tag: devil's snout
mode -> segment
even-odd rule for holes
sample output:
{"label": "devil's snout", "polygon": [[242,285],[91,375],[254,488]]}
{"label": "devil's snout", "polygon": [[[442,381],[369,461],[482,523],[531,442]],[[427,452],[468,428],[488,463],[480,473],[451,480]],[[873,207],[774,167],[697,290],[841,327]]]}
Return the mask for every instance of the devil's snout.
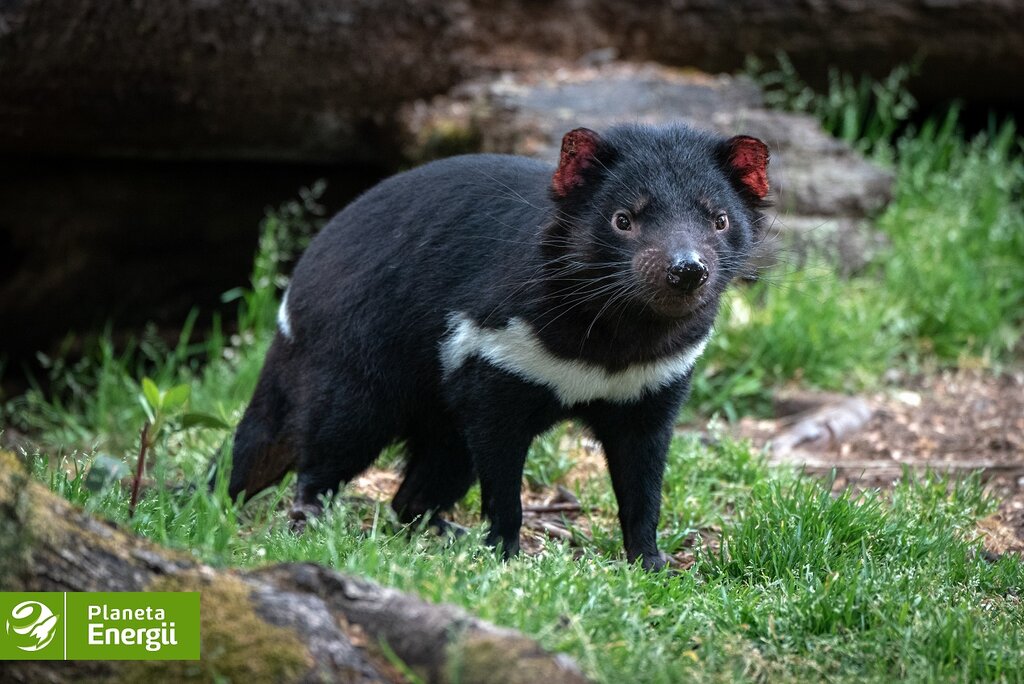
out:
{"label": "devil's snout", "polygon": [[709,270],[704,260],[696,252],[692,251],[675,257],[666,269],[666,279],[669,286],[682,293],[690,293],[699,289],[709,279]]}

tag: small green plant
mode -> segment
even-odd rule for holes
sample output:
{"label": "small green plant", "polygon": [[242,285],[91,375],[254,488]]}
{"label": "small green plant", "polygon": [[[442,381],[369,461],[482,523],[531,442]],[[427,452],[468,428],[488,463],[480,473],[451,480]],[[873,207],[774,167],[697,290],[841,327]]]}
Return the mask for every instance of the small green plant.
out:
{"label": "small green plant", "polygon": [[147,418],[140,431],[140,445],[129,505],[129,517],[134,516],[141,482],[145,470],[146,456],[163,436],[171,423],[177,423],[177,429],[185,430],[194,427],[202,427],[226,430],[231,427],[223,420],[210,414],[185,411],[191,392],[190,386],[186,384],[179,384],[163,392],[150,377],[144,377],[140,384],[139,400],[145,411]]}

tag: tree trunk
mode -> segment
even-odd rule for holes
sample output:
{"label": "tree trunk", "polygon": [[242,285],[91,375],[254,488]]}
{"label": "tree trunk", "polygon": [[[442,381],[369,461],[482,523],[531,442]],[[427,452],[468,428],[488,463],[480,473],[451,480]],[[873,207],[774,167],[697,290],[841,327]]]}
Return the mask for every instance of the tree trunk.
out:
{"label": "tree trunk", "polygon": [[443,2],[408,0],[297,1],[253,0],[146,2],[15,0],[0,5],[0,153],[203,159],[347,160],[370,157],[377,161],[384,153],[372,132],[380,130],[400,102],[446,90],[458,80],[463,66],[456,13]]}
{"label": "tree trunk", "polygon": [[400,103],[445,92],[461,80],[487,67],[522,68],[549,57],[574,59],[593,49],[614,48],[623,58],[697,67],[710,72],[736,70],[748,53],[769,58],[781,49],[808,75],[823,81],[826,65],[878,75],[921,54],[926,59],[914,87],[924,99],[953,96],[1022,105],[1024,91],[1017,86],[1024,57],[1024,2],[1000,0],[896,0],[882,3],[859,0],[756,0],[691,2],[671,0],[637,3],[626,0],[464,0],[457,3],[439,0],[238,0],[123,3],[106,0],[7,0],[0,5],[0,152],[202,158],[246,158],[324,160],[379,158],[388,151],[387,122]]}
{"label": "tree trunk", "polygon": [[0,662],[0,680],[7,682],[61,682],[84,678],[90,681],[212,681],[215,674],[237,682],[399,682],[407,680],[383,655],[378,645],[385,642],[392,653],[425,680],[499,683],[586,682],[570,658],[546,653],[535,642],[518,633],[486,623],[453,606],[430,604],[407,594],[311,564],[282,564],[245,572],[213,569],[182,553],[162,549],[92,517],[30,480],[12,455],[0,452],[0,589],[7,591],[193,591],[201,592],[201,660],[132,662]]}

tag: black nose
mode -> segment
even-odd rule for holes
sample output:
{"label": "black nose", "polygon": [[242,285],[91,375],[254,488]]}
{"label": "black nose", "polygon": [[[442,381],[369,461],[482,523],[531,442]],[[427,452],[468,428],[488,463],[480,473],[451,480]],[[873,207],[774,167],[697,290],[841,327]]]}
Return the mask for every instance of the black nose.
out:
{"label": "black nose", "polygon": [[709,272],[707,266],[697,253],[692,252],[684,256],[677,257],[667,269],[667,283],[676,290],[687,293],[697,290],[708,280]]}

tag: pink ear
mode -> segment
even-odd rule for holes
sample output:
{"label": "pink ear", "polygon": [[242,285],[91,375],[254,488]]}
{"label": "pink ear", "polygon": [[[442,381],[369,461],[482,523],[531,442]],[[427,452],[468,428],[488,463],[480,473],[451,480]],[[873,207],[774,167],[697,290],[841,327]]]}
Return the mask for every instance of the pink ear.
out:
{"label": "pink ear", "polygon": [[555,194],[560,197],[564,197],[575,187],[583,182],[582,172],[595,161],[598,147],[601,141],[600,136],[595,132],[586,128],[577,128],[564,135],[562,142],[559,163],[552,180],[552,186]]}
{"label": "pink ear", "polygon": [[729,164],[735,172],[738,179],[753,195],[760,199],[764,199],[769,190],[767,168],[770,156],[768,148],[761,140],[748,136],[740,135],[732,138],[728,141],[729,149]]}

